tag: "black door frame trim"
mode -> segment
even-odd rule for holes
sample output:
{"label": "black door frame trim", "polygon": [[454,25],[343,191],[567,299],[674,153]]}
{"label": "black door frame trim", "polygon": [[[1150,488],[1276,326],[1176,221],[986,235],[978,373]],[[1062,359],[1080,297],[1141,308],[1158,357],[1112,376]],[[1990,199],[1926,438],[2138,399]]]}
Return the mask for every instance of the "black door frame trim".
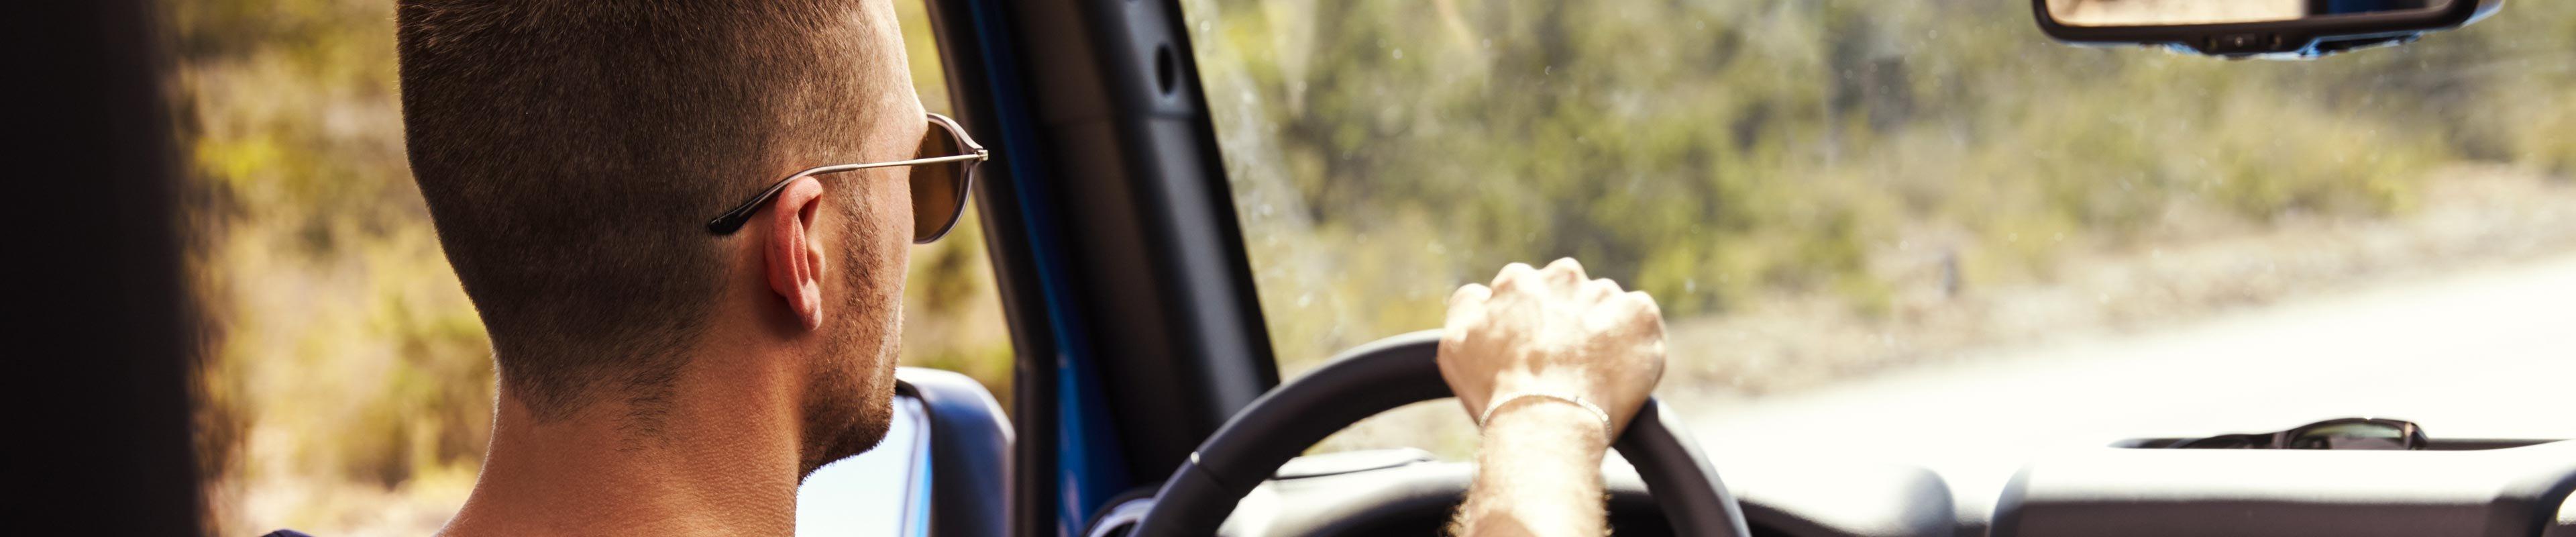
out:
{"label": "black door frame trim", "polygon": [[[1054,534],[1067,512],[1087,512],[1106,496],[1078,497],[1089,505],[1055,505],[1066,487],[1156,479],[1186,460],[1191,448],[1279,380],[1179,5],[1173,0],[1040,1],[1020,0],[934,0],[931,9],[960,118],[997,148],[976,193],[1018,357],[1013,390],[1018,443],[1012,512],[1020,535]],[[1112,459],[1120,476],[1101,476],[1082,467]]]}

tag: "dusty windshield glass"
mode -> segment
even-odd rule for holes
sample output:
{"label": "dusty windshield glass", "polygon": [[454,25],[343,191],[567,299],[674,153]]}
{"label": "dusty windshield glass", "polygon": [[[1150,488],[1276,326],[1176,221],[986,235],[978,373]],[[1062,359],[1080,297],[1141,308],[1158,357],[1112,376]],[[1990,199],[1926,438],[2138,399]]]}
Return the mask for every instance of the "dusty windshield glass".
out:
{"label": "dusty windshield glass", "polygon": [[[1672,365],[1660,390],[1719,451],[1795,438],[1869,447],[1977,437],[2006,445],[2277,430],[2324,418],[2375,415],[2415,419],[2438,436],[2575,437],[2543,379],[2576,376],[2576,342],[2564,337],[2576,287],[2576,3],[2515,2],[2491,20],[2404,47],[2307,62],[2227,61],[2134,48],[2076,48],[2050,42],[2033,27],[2030,3],[1716,0],[1679,2],[1187,0],[1184,5],[1271,335],[1287,378],[1363,341],[1439,325],[1446,294],[1509,263],[1578,256],[1592,272],[1654,294],[1668,313]],[[1356,429],[1327,448],[1408,444],[1456,454],[1472,440],[1454,403],[1439,402]]]}

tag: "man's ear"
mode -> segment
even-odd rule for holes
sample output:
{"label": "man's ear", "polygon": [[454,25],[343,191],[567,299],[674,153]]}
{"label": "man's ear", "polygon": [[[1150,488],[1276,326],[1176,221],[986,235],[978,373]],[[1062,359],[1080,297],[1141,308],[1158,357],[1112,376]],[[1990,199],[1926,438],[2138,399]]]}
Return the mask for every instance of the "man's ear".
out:
{"label": "man's ear", "polygon": [[823,320],[821,274],[825,270],[822,249],[812,232],[823,191],[816,178],[800,177],[783,188],[764,217],[771,230],[762,248],[768,283],[773,291],[780,296],[808,329],[819,329]]}

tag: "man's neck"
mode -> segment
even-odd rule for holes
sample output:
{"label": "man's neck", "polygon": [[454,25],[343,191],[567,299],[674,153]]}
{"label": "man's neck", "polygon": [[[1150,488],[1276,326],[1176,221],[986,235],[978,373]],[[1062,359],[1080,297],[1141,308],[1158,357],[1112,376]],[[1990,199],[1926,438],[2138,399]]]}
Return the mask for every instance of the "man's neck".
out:
{"label": "man's neck", "polygon": [[[712,386],[761,386],[758,382],[692,382],[686,373],[654,417],[647,432],[627,401],[602,401],[571,416],[540,423],[504,386],[497,409],[492,440],[478,483],[464,507],[441,533],[452,536],[495,535],[785,535],[793,533],[796,489],[800,478],[798,426],[791,393],[714,393]],[[692,360],[692,374],[709,370],[708,360]]]}

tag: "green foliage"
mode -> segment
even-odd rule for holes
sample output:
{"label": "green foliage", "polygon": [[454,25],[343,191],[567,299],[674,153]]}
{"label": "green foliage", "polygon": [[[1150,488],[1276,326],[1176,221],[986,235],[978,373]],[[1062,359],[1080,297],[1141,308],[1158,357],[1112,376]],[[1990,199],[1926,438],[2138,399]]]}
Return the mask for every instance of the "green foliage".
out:
{"label": "green foliage", "polygon": [[[1679,0],[1667,2],[1192,0],[1184,2],[1253,253],[1265,307],[1282,359],[1298,363],[1360,341],[1439,324],[1439,311],[1406,301],[1488,276],[1499,265],[1576,255],[1601,274],[1654,293],[1673,315],[1729,312],[1770,294],[1832,294],[1865,314],[1886,309],[1891,285],[1872,270],[1873,253],[1911,233],[1955,229],[1969,279],[1990,282],[2047,277],[2051,260],[2075,244],[2124,244],[2184,213],[2210,213],[2259,225],[2280,215],[2305,212],[2366,216],[2402,213],[2439,164],[2484,160],[2570,170],[2576,8],[2557,2],[2516,2],[2491,21],[2411,46],[2309,62],[2234,62],[2140,50],[2064,47],[2038,34],[2026,2],[1892,2],[1845,0]],[[1377,260],[1405,260],[1406,271],[1348,270]]]}

